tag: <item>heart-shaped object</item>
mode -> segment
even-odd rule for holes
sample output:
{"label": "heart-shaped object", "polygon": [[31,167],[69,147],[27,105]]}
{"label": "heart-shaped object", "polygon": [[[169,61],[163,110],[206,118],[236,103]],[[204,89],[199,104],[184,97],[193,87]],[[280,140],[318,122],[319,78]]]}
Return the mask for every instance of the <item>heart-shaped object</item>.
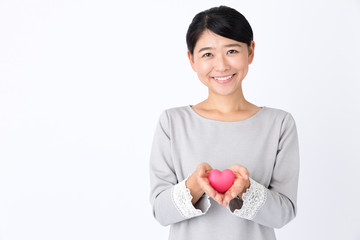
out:
{"label": "heart-shaped object", "polygon": [[210,184],[216,191],[220,193],[224,193],[231,187],[234,182],[234,174],[230,169],[226,169],[223,171],[222,172],[216,169],[212,169],[214,170],[211,170],[208,176],[208,179]]}

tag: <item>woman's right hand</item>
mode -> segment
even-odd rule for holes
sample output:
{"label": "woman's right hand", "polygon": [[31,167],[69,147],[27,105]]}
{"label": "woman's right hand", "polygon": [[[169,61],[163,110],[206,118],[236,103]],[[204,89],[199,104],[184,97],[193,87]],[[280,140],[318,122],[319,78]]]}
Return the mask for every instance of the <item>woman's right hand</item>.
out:
{"label": "woman's right hand", "polygon": [[201,197],[204,193],[205,193],[216,201],[220,204],[223,204],[223,198],[224,198],[223,194],[218,193],[210,184],[208,178],[209,173],[212,169],[212,167],[207,163],[204,162],[199,164],[193,174],[188,178],[186,182],[186,186],[190,191],[190,192],[193,197],[192,202],[193,206]]}

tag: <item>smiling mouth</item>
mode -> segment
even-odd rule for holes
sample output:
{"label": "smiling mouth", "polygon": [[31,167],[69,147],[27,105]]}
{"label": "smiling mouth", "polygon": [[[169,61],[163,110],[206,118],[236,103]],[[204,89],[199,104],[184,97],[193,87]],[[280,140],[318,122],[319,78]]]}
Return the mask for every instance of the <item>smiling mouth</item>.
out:
{"label": "smiling mouth", "polygon": [[222,77],[212,77],[212,78],[221,83],[229,82],[233,77],[234,76],[236,75],[234,74],[231,75]]}

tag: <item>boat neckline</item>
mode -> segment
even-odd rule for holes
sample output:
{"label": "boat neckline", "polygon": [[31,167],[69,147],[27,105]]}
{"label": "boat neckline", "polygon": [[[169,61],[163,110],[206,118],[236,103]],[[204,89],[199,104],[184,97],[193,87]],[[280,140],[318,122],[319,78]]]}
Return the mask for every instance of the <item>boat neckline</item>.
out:
{"label": "boat neckline", "polygon": [[223,121],[212,119],[211,119],[204,117],[197,112],[191,107],[194,106],[190,104],[186,106],[194,116],[195,115],[196,117],[209,122],[212,122],[224,124],[234,124],[250,122],[252,120],[256,118],[264,112],[264,109],[268,108],[265,106],[260,106],[261,109],[255,113],[255,114],[248,118],[243,120],[235,121]]}

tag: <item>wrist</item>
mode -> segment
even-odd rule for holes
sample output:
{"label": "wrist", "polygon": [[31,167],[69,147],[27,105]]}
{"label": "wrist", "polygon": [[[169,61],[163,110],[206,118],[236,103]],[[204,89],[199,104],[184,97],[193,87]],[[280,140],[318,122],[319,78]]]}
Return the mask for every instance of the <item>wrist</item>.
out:
{"label": "wrist", "polygon": [[188,189],[189,189],[192,196],[193,197],[192,202],[194,204],[197,202],[204,193],[204,192],[198,183],[196,176],[196,172],[195,172],[186,180],[185,185]]}
{"label": "wrist", "polygon": [[246,193],[247,189],[251,188],[250,187],[250,180],[248,179],[246,183],[244,189],[243,187],[243,191],[237,196],[242,200],[243,200],[243,194]]}
{"label": "wrist", "polygon": [[186,186],[190,191],[193,196],[196,195],[203,194],[203,192],[199,184],[198,183],[195,173],[193,173],[187,180],[185,183]]}

